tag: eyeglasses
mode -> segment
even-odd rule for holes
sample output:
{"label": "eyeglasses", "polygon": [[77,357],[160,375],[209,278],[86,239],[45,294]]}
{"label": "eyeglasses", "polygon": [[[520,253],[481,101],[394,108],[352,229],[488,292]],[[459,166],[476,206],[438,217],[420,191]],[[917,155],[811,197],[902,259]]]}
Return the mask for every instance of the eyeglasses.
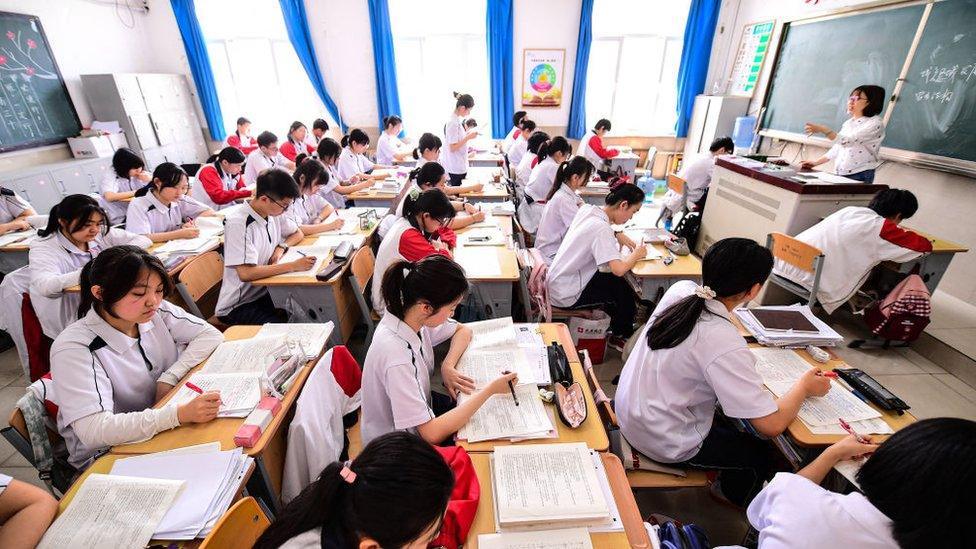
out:
{"label": "eyeglasses", "polygon": [[272,202],[280,207],[284,210],[286,210],[289,208],[291,204],[289,203],[284,204],[275,199],[270,196],[266,195],[267,198]]}
{"label": "eyeglasses", "polygon": [[856,102],[862,100],[867,101],[867,98],[859,96],[850,96],[848,99],[849,102]]}

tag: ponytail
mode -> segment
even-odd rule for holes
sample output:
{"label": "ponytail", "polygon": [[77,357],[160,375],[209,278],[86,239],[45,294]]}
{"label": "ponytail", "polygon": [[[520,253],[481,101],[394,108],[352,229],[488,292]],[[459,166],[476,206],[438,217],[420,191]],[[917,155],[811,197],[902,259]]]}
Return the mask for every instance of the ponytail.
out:
{"label": "ponytail", "polygon": [[456,109],[459,108],[464,107],[470,110],[474,107],[474,101],[473,97],[469,94],[462,94],[457,92],[453,92],[453,95],[456,100]]}
{"label": "ponytail", "polygon": [[368,135],[362,130],[357,128],[358,129],[353,129],[347,134],[343,136],[340,143],[342,147],[346,147],[354,143],[368,146],[370,142]]}
{"label": "ponytail", "polygon": [[556,136],[546,143],[545,148],[540,148],[537,154],[540,162],[553,155],[560,152],[567,156],[572,153],[572,148],[564,136]]}
{"label": "ponytail", "polygon": [[393,263],[385,272],[382,279],[381,294],[386,305],[386,310],[402,320],[408,309],[419,302],[429,303],[435,311],[460,299],[465,295],[469,287],[465,272],[457,263],[439,254],[433,254],[415,263],[403,260]]}
{"label": "ponytail", "polygon": [[550,136],[546,133],[542,131],[536,131],[528,138],[527,151],[537,156],[543,148],[547,146]]}
{"label": "ponytail", "polygon": [[583,180],[585,185],[592,175],[594,168],[593,164],[587,159],[581,156],[576,156],[571,160],[562,162],[559,166],[555,175],[553,184],[546,198],[547,201],[551,200],[561,185],[566,184],[571,176],[576,175],[580,176]]}
{"label": "ponytail", "polygon": [[423,234],[427,234],[416,220],[417,215],[426,213],[432,218],[439,220],[447,220],[455,218],[456,212],[447,195],[440,189],[434,188],[417,193],[416,191],[410,192],[405,196],[402,216],[408,219],[409,223]]}
{"label": "ponytail", "polygon": [[615,184],[611,185],[608,193],[605,197],[605,204],[609,206],[615,206],[622,202],[630,206],[641,203],[645,200],[646,195],[638,186],[631,183],[623,182],[618,182]]}
{"label": "ponytail", "polygon": [[772,269],[773,259],[769,250],[747,238],[726,238],[715,243],[706,252],[702,260],[702,272],[703,286],[700,291],[682,299],[655,316],[647,333],[647,344],[651,350],[666,349],[678,346],[690,336],[702,314],[706,312],[706,301],[713,297],[727,298],[750,291],[756,284],[764,284]]}
{"label": "ponytail", "polygon": [[413,158],[419,160],[425,151],[430,150],[439,150],[442,146],[442,142],[438,136],[428,132],[421,135],[418,141],[418,146],[413,150]]}
{"label": "ponytail", "polygon": [[[316,159],[303,155],[296,156],[296,169],[292,176],[294,180],[297,184],[302,194],[318,185],[326,185],[329,180],[329,174],[323,163]],[[303,156],[301,160],[298,159]]]}
{"label": "ponytail", "polygon": [[325,137],[318,143],[317,152],[319,159],[323,162],[327,162],[331,159],[336,158],[340,155],[342,146],[333,139],[329,137]]}
{"label": "ponytail", "polygon": [[135,192],[136,197],[144,196],[155,187],[159,190],[169,187],[177,187],[187,175],[185,171],[179,166],[170,162],[164,162],[156,167],[153,173],[152,180],[147,184]]}
{"label": "ponytail", "polygon": [[446,172],[443,166],[437,162],[427,162],[422,166],[411,171],[408,180],[415,182],[422,190],[429,187],[435,187],[441,180],[445,176]]}
{"label": "ponytail", "polygon": [[304,123],[298,121],[294,121],[290,126],[286,134],[286,138],[288,142],[295,144],[304,144],[294,140],[292,135],[297,129],[302,128],[307,128]]}
{"label": "ponytail", "polygon": [[389,129],[397,125],[402,123],[402,119],[396,115],[389,115],[383,119],[384,129]]}
{"label": "ponytail", "polygon": [[207,165],[213,163],[218,173],[222,177],[224,172],[220,165],[220,161],[225,161],[230,164],[242,164],[246,161],[246,157],[243,152],[235,147],[228,146],[224,148],[216,154],[210,156],[206,161]]}
{"label": "ponytail", "polygon": [[45,237],[54,234],[60,230],[63,222],[67,232],[71,233],[79,230],[97,214],[101,216],[103,224],[101,231],[103,235],[107,234],[109,217],[105,211],[94,198],[88,195],[74,194],[66,197],[57,204],[51,208],[49,217],[46,227],[37,231],[38,236]]}

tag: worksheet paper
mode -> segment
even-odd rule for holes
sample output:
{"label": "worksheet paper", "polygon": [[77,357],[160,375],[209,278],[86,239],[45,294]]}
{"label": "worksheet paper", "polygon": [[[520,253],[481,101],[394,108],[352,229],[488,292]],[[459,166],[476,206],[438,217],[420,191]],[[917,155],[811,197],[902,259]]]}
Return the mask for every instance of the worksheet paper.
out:
{"label": "worksheet paper", "polygon": [[[497,394],[490,397],[461,429],[458,433],[458,438],[472,443],[487,440],[519,438],[523,439],[545,436],[555,428],[539,396],[537,388],[533,385],[521,385],[514,388],[518,401],[518,406],[510,393]],[[469,396],[461,394],[458,399],[458,405],[462,404]]]}
{"label": "worksheet paper", "polygon": [[279,261],[279,263],[287,263],[299,260],[305,257],[315,257],[316,261],[310,269],[302,271],[286,273],[277,276],[282,277],[314,277],[322,267],[331,257],[332,248],[316,245],[306,246],[293,246],[285,253]]}
{"label": "worksheet paper", "polygon": [[366,236],[362,234],[358,234],[346,235],[334,233],[325,233],[318,237],[313,246],[320,247],[326,247],[330,249],[334,249],[344,242],[350,242],[354,249],[358,249],[364,244]]}
{"label": "worksheet paper", "polygon": [[308,359],[317,357],[325,346],[334,328],[334,323],[330,321],[325,323],[274,323],[264,324],[255,337],[285,338],[289,343],[299,344]]}
{"label": "worksheet paper", "polygon": [[199,252],[209,248],[215,248],[219,243],[215,236],[204,236],[202,235],[196,238],[171,240],[163,244],[154,250],[153,253],[158,254],[175,253],[182,252],[186,253]]}
{"label": "worksheet paper", "polygon": [[462,266],[468,278],[483,278],[498,277],[502,275],[501,266],[495,251],[490,249],[486,250],[459,247],[454,250],[453,255],[454,261]]}
{"label": "worksheet paper", "polygon": [[572,528],[574,529],[546,530],[530,532],[517,532],[494,534],[483,534],[478,536],[478,545],[480,549],[592,549],[592,542],[588,531],[584,528]]}
{"label": "worksheet paper", "polygon": [[529,348],[545,347],[545,343],[541,333],[540,325],[536,323],[531,323],[527,324],[521,324],[514,327],[518,346]]}
{"label": "worksheet paper", "polygon": [[184,481],[150,479],[98,474],[91,474],[84,482],[67,508],[50,527],[38,546],[39,549],[61,549],[67,547],[97,547],[101,549],[130,549],[134,547],[145,547],[149,542],[157,526],[171,507],[183,487]]}
{"label": "worksheet paper", "polygon": [[467,231],[460,235],[461,243],[465,246],[505,246],[507,240],[501,229],[494,227],[492,228],[478,228]]}
{"label": "worksheet paper", "polygon": [[[190,376],[189,381],[205,392],[218,391],[222,402],[217,417],[234,417],[245,418],[257,406],[263,394],[260,382],[260,374],[254,373],[237,373],[213,374],[201,372],[196,372]],[[170,402],[172,404],[181,405],[189,402],[200,395],[182,383],[178,391]]]}
{"label": "worksheet paper", "polygon": [[472,339],[466,350],[475,350],[491,348],[506,348],[516,346],[516,334],[515,327],[512,316],[463,324],[472,331]]}
{"label": "worksheet paper", "polygon": [[226,341],[218,346],[200,371],[207,373],[264,373],[277,357],[287,353],[287,343],[279,338],[256,337],[247,339],[232,341]]}
{"label": "worksheet paper", "polygon": [[203,237],[212,237],[211,238],[219,236],[224,233],[224,220],[222,217],[214,216],[201,216],[196,218],[194,223],[200,230],[200,236]]}
{"label": "worksheet paper", "polygon": [[500,227],[499,220],[489,211],[485,211],[485,220],[475,223],[468,226],[470,228],[480,228],[497,229]]}
{"label": "worksheet paper", "polygon": [[2,247],[22,241],[36,235],[36,230],[30,229],[28,230],[9,233],[0,236],[0,247]]}
{"label": "worksheet paper", "polygon": [[[859,434],[869,435],[878,434],[882,435],[887,434],[893,434],[894,430],[891,427],[884,419],[879,417],[858,421],[849,421],[848,423],[853,430]],[[840,425],[839,422],[833,424],[820,426],[808,426],[812,434],[819,435],[833,435],[844,436],[848,434]]]}
{"label": "worksheet paper", "polygon": [[477,387],[482,387],[506,371],[518,373],[520,385],[530,384],[539,385],[551,383],[547,354],[544,346],[531,348],[519,346],[515,327],[511,317],[506,317],[464,324],[472,331],[472,339],[457,365],[458,371],[474,379]]}

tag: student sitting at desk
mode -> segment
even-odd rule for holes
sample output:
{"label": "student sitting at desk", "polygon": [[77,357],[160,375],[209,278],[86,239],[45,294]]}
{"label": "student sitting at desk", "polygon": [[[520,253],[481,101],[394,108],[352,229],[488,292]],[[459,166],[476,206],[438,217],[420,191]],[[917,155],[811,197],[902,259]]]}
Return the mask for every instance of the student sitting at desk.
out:
{"label": "student sitting at desk", "polygon": [[358,548],[362,549],[397,548],[411,549],[424,548],[438,536],[455,484],[454,472],[437,451],[421,439],[408,433],[394,432],[377,438],[365,446],[353,461],[335,462],[325,468],[318,479],[280,511],[276,519],[255,543],[254,549],[281,549]]}
{"label": "student sitting at desk", "polygon": [[0,235],[18,231],[31,230],[31,226],[27,218],[36,214],[30,204],[11,189],[4,187],[0,187]]}
{"label": "student sitting at desk", "polygon": [[839,132],[835,132],[827,126],[808,122],[804,127],[808,134],[821,133],[836,143],[824,155],[815,160],[802,162],[801,167],[809,169],[833,160],[835,174],[866,183],[873,183],[876,169],[880,163],[879,150],[885,134],[883,121],[881,115],[886,99],[885,89],[875,85],[862,85],[854,89],[849,95],[847,103],[847,112],[852,115],[842,126]]}
{"label": "student sitting at desk", "polygon": [[[796,549],[834,547],[922,549],[926,548],[973,547],[976,542],[976,524],[972,519],[972,511],[976,506],[976,422],[958,418],[925,419],[901,429],[880,445],[862,444],[852,435],[828,448],[811,463],[796,473],[778,473],[750,504],[747,513],[749,521],[759,532],[759,549]],[[860,490],[844,495],[825,490],[820,484],[836,463],[873,452],[856,475]]]}
{"label": "student sitting at desk", "polygon": [[547,195],[545,208],[536,235],[535,246],[550,265],[583,201],[576,191],[586,186],[594,171],[594,165],[584,158],[576,155],[572,160],[560,164],[552,187]]}
{"label": "student sitting at desk", "polygon": [[[430,162],[410,172],[408,179],[413,182],[412,189],[416,189],[418,193],[434,188],[444,191],[447,186],[447,174],[443,167],[437,162]],[[453,217],[445,227],[441,227],[440,234],[443,240],[448,241],[456,239],[450,235],[454,231],[485,220],[485,213],[475,206],[463,200],[451,200],[451,203],[457,212],[463,212],[468,215]],[[398,218],[402,217],[405,199],[396,204],[395,213],[386,215],[381,222],[377,232],[380,238],[384,238]]]}
{"label": "student sitting at desk", "polygon": [[[819,249],[825,255],[818,289],[817,300],[827,313],[831,313],[850,299],[862,285],[874,267],[884,261],[906,262],[932,251],[932,242],[912,231],[899,227],[900,222],[912,217],[918,209],[918,201],[911,191],[899,189],[886,189],[876,194],[867,207],[849,206],[830,215],[819,223],[797,235],[797,239]],[[808,289],[812,288],[813,275],[777,259],[774,272]]]}
{"label": "student sitting at desk", "polygon": [[540,130],[534,132],[527,142],[527,151],[515,169],[517,187],[523,191],[527,184],[532,171],[539,162],[539,158],[538,154],[547,147],[550,137],[547,133]]}
{"label": "student sitting at desk", "polygon": [[295,168],[294,162],[282,155],[278,146],[278,137],[268,130],[258,135],[257,140],[258,148],[250,153],[247,157],[244,175],[244,181],[247,186],[254,186],[258,177],[265,170],[276,168],[284,169],[290,172]]}
{"label": "student sitting at desk", "polygon": [[508,157],[510,165],[518,166],[527,151],[528,141],[536,129],[536,122],[526,119],[522,121],[522,129],[518,138],[516,138],[508,152]]}
{"label": "student sitting at desk", "polygon": [[305,139],[305,143],[312,148],[312,152],[317,148],[322,139],[326,137],[326,133],[329,129],[329,125],[327,121],[321,118],[317,118],[313,123],[311,132]]}
{"label": "student sitting at desk", "polygon": [[129,204],[126,217],[126,228],[129,232],[145,235],[154,242],[163,242],[176,239],[196,238],[199,234],[199,230],[192,221],[199,216],[216,216],[214,211],[186,194],[189,188],[187,173],[183,169],[175,164],[167,162],[157,166],[153,173],[153,180],[137,192],[135,197]]}
{"label": "student sitting at desk", "polygon": [[373,183],[371,179],[367,178],[360,181],[359,176],[355,175],[347,179],[342,179],[339,175],[337,168],[337,163],[343,149],[337,141],[327,137],[320,141],[317,149],[319,160],[325,165],[329,175],[329,182],[319,188],[319,192],[326,200],[336,208],[346,208],[346,196],[372,187]]}
{"label": "student sitting at desk", "polygon": [[121,223],[125,220],[128,204],[127,200],[131,200],[137,191],[151,181],[153,175],[146,171],[143,159],[133,151],[127,148],[120,148],[112,156],[112,170],[107,172],[100,185],[99,203],[108,214],[108,224],[115,225]]}
{"label": "student sitting at desk", "polygon": [[369,137],[362,129],[352,129],[349,134],[343,136],[341,141],[342,151],[339,157],[336,170],[341,180],[348,180],[355,176],[361,180],[366,179],[383,179],[377,174],[372,174],[374,168],[378,166],[368,159],[365,154],[370,142]]}
{"label": "student sitting at desk", "polygon": [[0,546],[10,549],[30,549],[36,547],[58,513],[58,502],[47,492],[26,482],[15,480],[8,475],[0,474]]}
{"label": "student sitting at desk", "polygon": [[79,294],[64,291],[79,284],[82,267],[106,249],[120,245],[132,245],[145,249],[153,243],[148,237],[108,226],[106,213],[90,195],[73,194],[66,197],[51,209],[46,228],[39,230],[38,234],[41,238],[31,243],[29,254],[31,279],[29,289],[31,302],[45,335],[53,340],[70,324],[78,318]]}
{"label": "student sitting at desk", "polygon": [[258,178],[254,197],[225,219],[223,279],[215,311],[219,319],[227,325],[247,324],[252,325],[283,321],[284,315],[277,310],[266,287],[256,286],[250,282],[286,273],[304,271],[314,267],[317,258],[310,256],[286,263],[278,263],[289,246],[299,243],[304,237],[300,229],[290,233],[281,216],[300,195],[298,187],[291,175],[282,170],[273,169],[263,172]]}
{"label": "student sitting at desk", "polygon": [[435,162],[439,161],[442,144],[441,139],[437,136],[428,132],[421,135],[418,141],[418,145],[414,150],[412,154],[413,158],[417,160],[415,168],[419,168],[428,162]]}
{"label": "student sitting at desk", "polygon": [[501,153],[507,155],[510,147],[519,136],[521,132],[521,122],[527,115],[527,111],[516,111],[513,116],[513,126],[504,139],[500,147]]}
{"label": "student sitting at desk", "polygon": [[177,385],[189,370],[208,357],[223,340],[223,335],[207,322],[164,300],[174,289],[174,283],[158,258],[135,246],[117,246],[104,251],[84,267],[81,274],[81,304],[78,311],[79,319],[66,328],[55,340],[51,350],[51,370],[56,389],[53,400],[59,407],[57,426],[67,445],[70,465],[82,470],[111,446],[139,441],[184,424],[209,422],[217,416],[221,396],[216,392],[205,393],[185,404],[154,409],[153,405]]}
{"label": "student sitting at desk", "polygon": [[599,167],[603,165],[604,161],[615,157],[619,154],[618,150],[605,148],[603,144],[603,138],[611,129],[611,122],[607,119],[600,119],[590,131],[581,139],[577,150],[577,154],[591,161],[595,166]]}
{"label": "student sitting at desk", "polygon": [[405,146],[398,136],[402,130],[402,120],[399,116],[391,115],[384,118],[384,129],[378,139],[376,157],[377,164],[393,166],[396,162],[401,162],[409,156],[410,152],[404,149]]}
{"label": "student sitting at desk", "polygon": [[306,143],[307,133],[307,127],[301,121],[294,121],[290,126],[286,136],[286,142],[280,146],[280,154],[292,162],[297,164],[296,157],[300,154],[312,155],[317,148]]}
{"label": "student sitting at desk", "polygon": [[337,210],[318,192],[321,187],[330,184],[329,174],[324,165],[318,159],[298,155],[299,164],[294,173],[294,178],[299,186],[300,196],[293,201],[282,217],[283,222],[288,226],[283,230],[289,234],[297,230],[301,231],[303,235],[312,235],[342,228],[344,220],[338,217],[329,223],[324,222]]}
{"label": "student sitting at desk", "polygon": [[[364,444],[383,434],[405,430],[419,435],[430,444],[438,444],[462,428],[491,395],[509,392],[509,381],[518,382],[515,373],[501,374],[479,391],[475,389],[473,380],[458,373],[455,367],[472,338],[471,329],[452,320],[455,309],[468,291],[468,283],[464,270],[449,258],[433,255],[416,262],[399,260],[390,264],[379,279],[386,310],[376,329],[364,363],[362,386],[362,438]],[[440,402],[432,396],[430,382],[435,367],[433,347],[450,339],[450,347],[441,364],[441,376],[450,395],[455,398],[461,392],[471,396],[464,403],[439,415],[435,414],[451,407],[445,396]]]}
{"label": "student sitting at desk", "polygon": [[208,159],[208,163],[201,167],[196,176],[205,192],[206,197],[199,197],[202,203],[211,202],[217,210],[225,208],[251,196],[251,191],[245,188],[244,178],[241,174],[246,157],[239,149],[232,147],[226,147],[217,154]]}
{"label": "student sitting at desk", "polygon": [[520,208],[519,217],[524,229],[530,233],[535,234],[539,224],[546,201],[546,197],[554,182],[557,169],[560,164],[569,158],[572,152],[571,146],[563,136],[557,136],[548,141],[545,148],[540,150],[537,156],[539,160],[538,164],[532,169],[524,191],[525,201]]}
{"label": "student sitting at desk", "polygon": [[763,380],[755,369],[756,359],[730,320],[732,309],[755,298],[772,269],[771,251],[749,239],[729,238],[716,242],[705,253],[702,263],[702,287],[691,281],[678,281],[665,292],[622,371],[614,404],[622,434],[632,446],[655,461],[697,468],[720,470],[721,494],[737,506],[745,506],[773,473],[768,459],[769,443],[737,429],[715,410],[719,404],[725,417],[747,420],[757,432],[772,438],[782,433],[796,417],[805,398],[826,395],[831,383],[812,366],[783,397],[776,399],[763,388]]}
{"label": "student sitting at desk", "polygon": [[[380,244],[374,265],[373,280],[380,281],[389,266],[397,261],[403,260],[416,262],[430,255],[437,254],[452,258],[451,250],[456,243],[456,235],[442,231],[456,215],[454,207],[443,192],[436,188],[421,192],[413,191],[404,196],[403,203],[402,217],[397,218]],[[385,309],[385,303],[381,293],[379,284],[374,283],[372,287],[372,301],[374,310],[381,314]]]}
{"label": "student sitting at desk", "polygon": [[[720,137],[713,141],[709,147],[709,152],[685,163],[682,167],[677,176],[685,181],[688,195],[687,200],[689,208],[699,211],[703,211],[707,194],[715,164],[715,159],[719,156],[732,154],[734,150],[734,143],[730,137]],[[682,195],[669,189],[663,198],[663,206],[671,212],[665,217],[669,220],[680,211],[682,200]]]}
{"label": "student sitting at desk", "polygon": [[234,147],[240,150],[246,155],[248,155],[259,147],[255,139],[251,137],[250,133],[251,121],[244,117],[239,117],[236,122],[236,128],[235,132],[227,137],[226,142],[226,146]]}

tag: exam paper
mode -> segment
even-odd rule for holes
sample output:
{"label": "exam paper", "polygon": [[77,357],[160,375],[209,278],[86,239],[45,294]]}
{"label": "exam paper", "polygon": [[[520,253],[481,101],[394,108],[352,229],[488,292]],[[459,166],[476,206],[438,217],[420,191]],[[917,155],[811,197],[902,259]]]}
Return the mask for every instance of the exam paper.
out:
{"label": "exam paper", "polygon": [[264,373],[280,354],[287,351],[287,343],[277,338],[255,338],[233,341],[226,341],[218,346],[200,371],[207,373]]}
{"label": "exam paper", "polygon": [[281,274],[280,277],[314,277],[322,267],[322,265],[330,259],[332,250],[329,248],[315,245],[309,246],[295,246],[290,248],[279,261],[279,263],[287,263],[295,261],[305,257],[315,256],[316,260],[315,263],[309,270]]}
{"label": "exam paper", "polygon": [[501,275],[501,266],[497,255],[493,250],[481,251],[474,249],[459,247],[454,250],[453,255],[454,261],[463,267],[468,278],[484,278],[497,277]]}
{"label": "exam paper", "polygon": [[201,251],[210,247],[216,247],[218,243],[215,237],[201,235],[195,238],[171,240],[163,244],[154,250],[154,253],[158,254],[184,252],[196,252]]}
{"label": "exam paper", "polygon": [[[865,420],[848,422],[851,428],[857,433],[865,435],[876,435],[892,434],[895,432],[888,423],[882,418],[874,418]],[[835,435],[844,436],[848,434],[840,425],[838,421],[833,424],[821,426],[808,426],[812,434],[819,435]]]}
{"label": "exam paper", "polygon": [[330,321],[325,323],[296,323],[274,324],[264,324],[255,337],[285,338],[290,342],[300,345],[305,354],[306,358],[310,359],[318,356],[326,344],[334,328],[334,323]]}
{"label": "exam paper", "polygon": [[5,234],[0,237],[0,247],[2,247],[22,241],[36,235],[36,230],[30,229],[23,231],[19,231]]}
{"label": "exam paper", "polygon": [[[458,433],[458,438],[472,443],[487,440],[518,438],[530,438],[535,435],[547,435],[554,427],[539,396],[537,388],[532,385],[520,385],[515,388],[515,393],[518,399],[518,406],[510,393],[492,395],[478,410]],[[458,405],[462,404],[469,396],[462,394],[458,396]]]}
{"label": "exam paper", "polygon": [[97,474],[91,474],[84,482],[67,508],[50,527],[38,546],[39,549],[59,549],[67,547],[97,547],[101,549],[130,549],[134,547],[145,547],[149,542],[157,526],[168,511],[183,487],[184,481],[151,479]]}
{"label": "exam paper", "polygon": [[521,324],[514,327],[518,346],[523,347],[546,347],[540,329],[540,325],[536,323],[530,323],[528,324]]}
{"label": "exam paper", "polygon": [[[530,362],[529,355],[522,349],[517,347],[505,348],[484,349],[471,351],[467,349],[458,362],[457,367],[458,372],[473,379],[476,387],[482,388],[506,371],[517,373],[519,385],[537,385],[551,383],[548,375],[543,375],[540,370],[537,358],[535,362]],[[546,363],[548,366],[548,355],[546,355]]]}
{"label": "exam paper", "polygon": [[[198,372],[191,375],[188,381],[192,383],[205,392],[219,391],[222,403],[218,412],[218,417],[246,417],[258,404],[262,396],[259,373],[248,373],[214,374]],[[181,405],[191,401],[200,395],[182,383],[179,389],[170,402],[176,405]]]}
{"label": "exam paper", "polygon": [[496,227],[478,228],[465,232],[459,236],[464,246],[502,246],[506,245],[506,239],[502,230]]}
{"label": "exam paper", "polygon": [[512,316],[469,323],[463,325],[472,331],[472,339],[466,350],[474,350],[492,348],[503,348],[516,346],[516,333]]}
{"label": "exam paper", "polygon": [[545,530],[530,532],[519,532],[488,534],[478,535],[478,544],[481,549],[592,549],[592,543],[587,528],[574,528],[573,529],[551,530]]}

